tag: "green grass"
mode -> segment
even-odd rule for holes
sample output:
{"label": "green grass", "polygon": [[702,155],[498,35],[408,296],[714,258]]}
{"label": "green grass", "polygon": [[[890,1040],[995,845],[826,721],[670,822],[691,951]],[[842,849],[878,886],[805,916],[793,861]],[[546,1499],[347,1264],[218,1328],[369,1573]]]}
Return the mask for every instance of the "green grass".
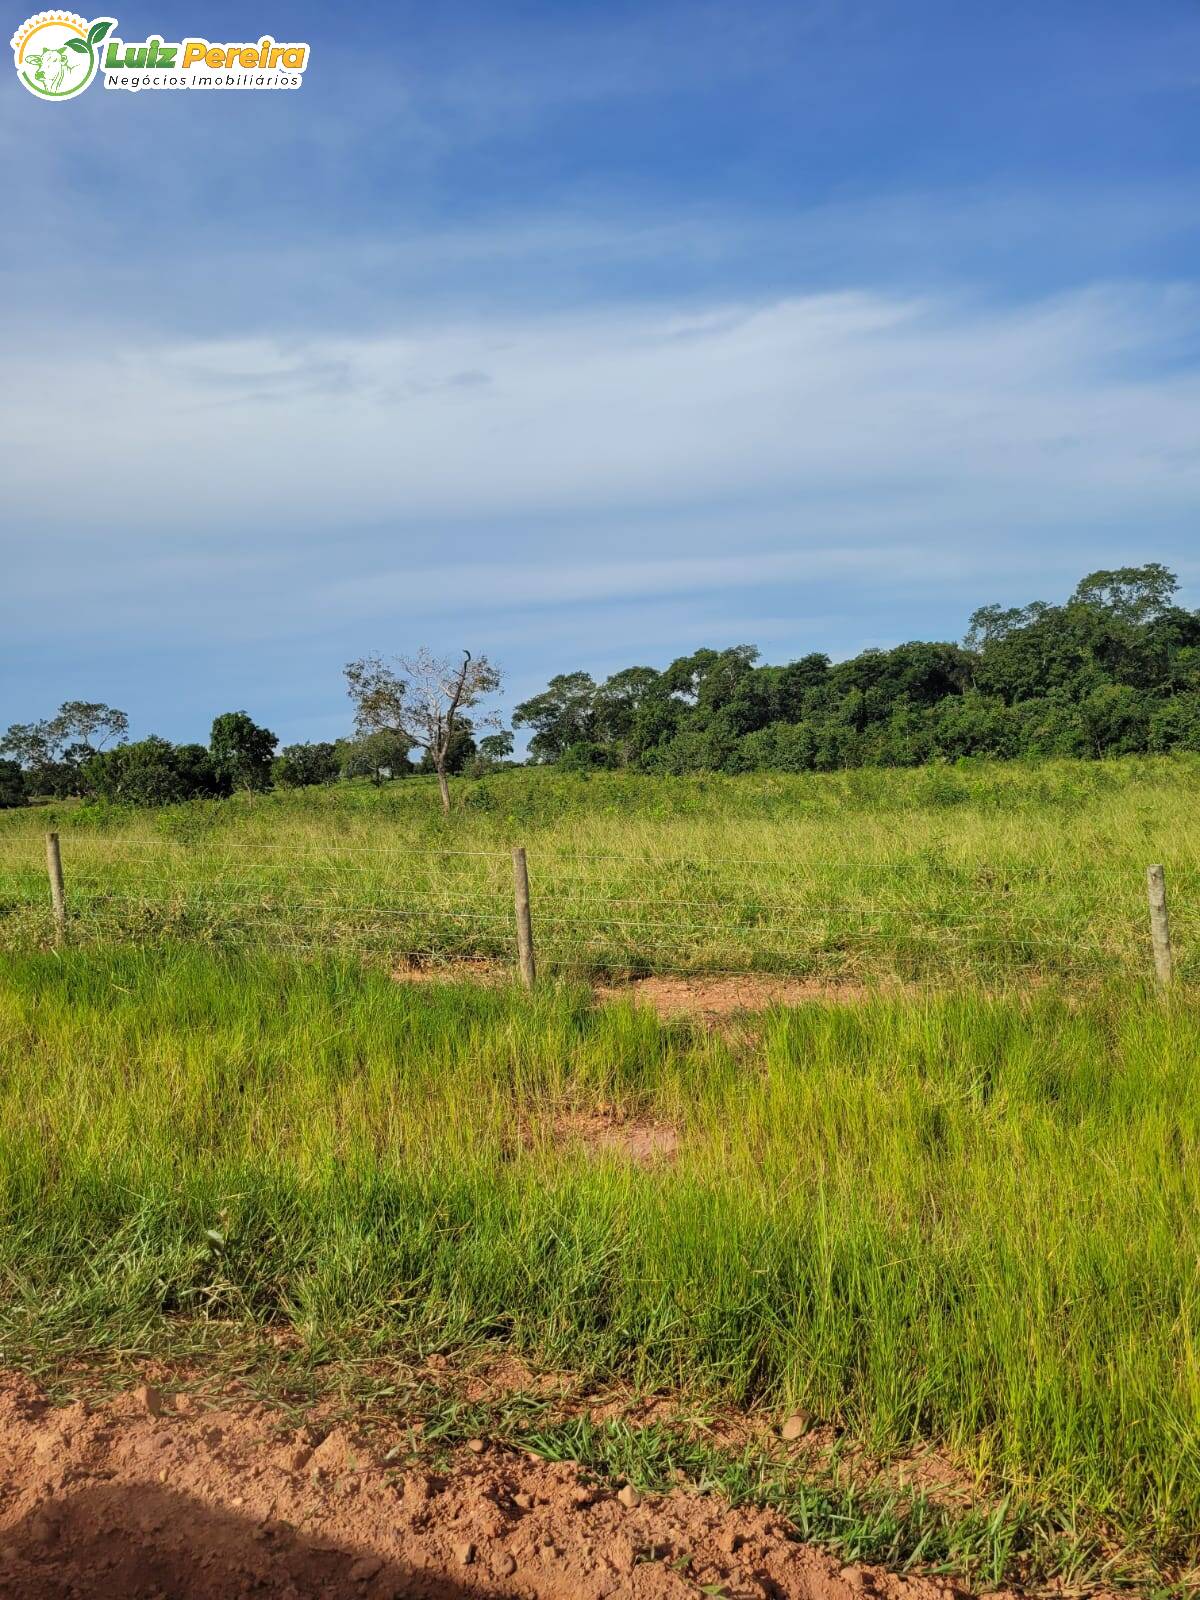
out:
{"label": "green grass", "polygon": [[[859,1006],[813,1005],[771,1014],[741,1043],[622,1007],[595,1008],[583,987],[550,984],[530,998],[514,989],[396,985],[351,957],[312,960],[164,942],[7,956],[0,977],[0,1356],[150,1348],[197,1319],[293,1327],[306,1342],[350,1341],[362,1352],[501,1343],[541,1363],[730,1403],[806,1408],[879,1453],[933,1440],[1020,1502],[1051,1509],[1059,1526],[1109,1527],[1120,1545],[1168,1569],[1200,1558],[1200,1093],[1200,1009],[1185,987],[1167,1004],[1137,985],[880,996]],[[555,1113],[604,1101],[676,1121],[683,1136],[677,1161],[653,1170],[587,1154],[553,1136]]]}
{"label": "green grass", "polygon": [[377,789],[353,785],[141,812],[88,807],[42,807],[0,815],[0,949],[21,950],[51,938],[42,831],[61,830],[74,940],[127,938],[358,953],[386,961],[407,952],[512,959],[511,846],[524,843],[529,852],[536,939],[543,970],[561,973],[752,970],[806,973],[825,978],[1005,983],[1037,975],[1120,980],[1149,970],[1144,868],[1165,862],[1178,959],[1183,975],[1200,980],[1200,837],[1194,824],[1200,760],[1179,757],[1115,762],[986,765],[797,776],[667,779],[603,773],[590,780],[520,770],[456,787],[454,814],[443,819],[431,783],[417,778]]}

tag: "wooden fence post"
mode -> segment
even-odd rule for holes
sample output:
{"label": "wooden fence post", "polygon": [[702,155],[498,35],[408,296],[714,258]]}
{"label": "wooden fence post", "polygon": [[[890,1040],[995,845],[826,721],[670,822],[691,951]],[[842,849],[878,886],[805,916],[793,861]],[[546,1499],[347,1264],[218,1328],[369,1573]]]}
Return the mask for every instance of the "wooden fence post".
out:
{"label": "wooden fence post", "polygon": [[61,859],[59,836],[57,832],[46,832],[46,856],[55,929],[55,943],[61,945],[66,941],[66,913],[65,890]]}
{"label": "wooden fence post", "polygon": [[521,980],[527,988],[532,988],[535,980],[535,961],[530,906],[528,873],[525,848],[518,847],[513,849],[513,858],[517,943]]}
{"label": "wooden fence post", "polygon": [[1160,985],[1169,985],[1172,978],[1172,957],[1169,932],[1164,869],[1161,863],[1147,867],[1147,878],[1152,945],[1156,978]]}

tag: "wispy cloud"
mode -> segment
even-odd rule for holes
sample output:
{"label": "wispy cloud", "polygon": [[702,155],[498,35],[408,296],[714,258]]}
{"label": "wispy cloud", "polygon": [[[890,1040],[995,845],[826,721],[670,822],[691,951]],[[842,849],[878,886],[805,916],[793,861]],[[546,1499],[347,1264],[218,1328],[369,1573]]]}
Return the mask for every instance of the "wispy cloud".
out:
{"label": "wispy cloud", "polygon": [[[1172,359],[1200,330],[1200,302],[1192,291],[1124,286],[1075,293],[1012,309],[852,292],[672,314],[657,309],[402,328],[383,338],[199,341],[112,352],[70,330],[40,330],[35,351],[13,357],[1,423],[13,457],[5,488],[9,512],[33,526],[61,526],[60,499],[44,492],[69,440],[70,476],[92,490],[89,505],[73,505],[69,524],[153,528],[165,539],[198,527],[370,524],[588,514],[787,496],[811,524],[854,516],[886,489],[887,516],[919,489],[927,527],[952,517],[985,529],[1005,515],[1110,516],[1124,500],[1131,514],[1169,513],[1193,502],[1200,480],[1200,373]],[[170,495],[172,514],[164,530],[160,496]],[[72,382],[64,388],[56,375],[69,360]]]}
{"label": "wispy cloud", "polygon": [[[1007,308],[951,297],[846,293],[672,310],[653,305],[579,315],[413,324],[380,338],[179,340],[110,353],[97,330],[79,343],[43,329],[36,354],[15,357],[0,425],[7,447],[6,633],[11,649],[36,640],[51,606],[83,658],[115,629],[159,654],[272,651],[282,696],[299,648],[336,708],[339,664],[358,648],[461,634],[542,673],[619,653],[653,659],[741,632],[764,643],[784,613],[777,650],[840,650],[924,632],[958,632],[975,602],[1063,592],[1082,571],[1107,561],[1173,557],[1195,584],[1193,521],[1200,482],[1200,377],[1186,353],[1200,328],[1200,305],[1190,289],[1124,284]],[[961,596],[953,628],[945,628],[949,595]]]}

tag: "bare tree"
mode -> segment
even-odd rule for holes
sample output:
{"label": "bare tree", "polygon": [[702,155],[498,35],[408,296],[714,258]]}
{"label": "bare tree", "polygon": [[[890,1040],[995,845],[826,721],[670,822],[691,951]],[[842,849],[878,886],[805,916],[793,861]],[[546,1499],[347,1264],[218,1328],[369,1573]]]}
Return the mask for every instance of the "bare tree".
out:
{"label": "bare tree", "polygon": [[[428,752],[437,774],[443,811],[451,810],[446,766],[453,736],[466,711],[500,687],[501,675],[483,656],[474,659],[468,650],[460,666],[436,657],[422,646],[413,657],[398,656],[393,667],[375,655],[348,664],[345,669],[348,691],[355,707],[355,730],[361,735],[387,731]],[[471,719],[483,727],[499,725],[495,715]]]}

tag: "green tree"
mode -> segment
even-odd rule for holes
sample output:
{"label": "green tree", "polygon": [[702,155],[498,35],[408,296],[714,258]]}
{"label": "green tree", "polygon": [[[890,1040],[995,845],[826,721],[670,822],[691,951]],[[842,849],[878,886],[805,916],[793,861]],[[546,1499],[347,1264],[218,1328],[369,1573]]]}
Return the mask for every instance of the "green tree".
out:
{"label": "green tree", "polygon": [[24,806],[27,802],[27,797],[24,773],[18,762],[8,759],[0,759],[0,810]]}
{"label": "green tree", "polygon": [[1168,609],[1178,588],[1178,579],[1164,565],[1155,562],[1136,567],[1097,570],[1082,579],[1071,598],[1071,603],[1095,607],[1112,613],[1123,621],[1137,626],[1148,622]]}
{"label": "green tree", "polygon": [[510,730],[502,730],[482,737],[478,742],[476,753],[465,769],[471,777],[483,777],[504,767],[513,765],[514,736]]}
{"label": "green tree", "polygon": [[270,787],[272,759],[277,741],[275,734],[257,724],[243,711],[224,713],[213,720],[209,748],[214,766],[231,788],[260,793]]}
{"label": "green tree", "polygon": [[141,741],[117,746],[92,756],[86,764],[85,775],[90,793],[103,799],[137,805],[153,806],[178,802],[200,797],[215,797],[229,794],[228,777],[217,769],[208,750],[197,744],[175,746],[161,737],[151,736]]}
{"label": "green tree", "polygon": [[613,674],[596,690],[592,701],[595,738],[610,749],[619,763],[626,766],[640,751],[639,727],[643,725],[644,712],[652,700],[666,701],[669,696],[658,670],[648,667],[630,667]]}
{"label": "green tree", "polygon": [[530,758],[537,763],[556,762],[570,745],[593,742],[596,726],[596,686],[590,674],[581,670],[553,677],[543,693],[517,705],[513,714],[514,727],[531,727],[534,731],[529,744]]}
{"label": "green tree", "polygon": [[412,745],[402,736],[381,730],[358,738],[337,740],[335,748],[342,778],[368,778],[377,786],[384,782],[410,775],[414,769],[409,753]]}
{"label": "green tree", "polygon": [[0,741],[0,752],[16,760],[25,773],[25,786],[29,792],[58,797],[85,793],[83,770],[88,760],[112,739],[123,740],[128,730],[128,716],[123,712],[99,702],[70,701],[63,704],[54,717],[34,723],[11,725]]}
{"label": "green tree", "polygon": [[121,742],[127,737],[129,721],[126,713],[103,703],[76,700],[63,703],[48,726],[55,741],[63,746],[72,745],[78,749],[81,762],[104,748],[111,742]]}
{"label": "green tree", "polygon": [[1158,752],[1181,750],[1200,753],[1200,692],[1181,692],[1169,699],[1156,701],[1150,717],[1149,744],[1151,750]]}
{"label": "green tree", "polygon": [[292,788],[330,784],[340,777],[340,764],[336,747],[332,742],[296,743],[285,747],[272,763],[271,774],[273,782],[281,787]]}
{"label": "green tree", "polygon": [[733,696],[737,688],[752,671],[759,654],[757,647],[747,644],[727,648],[720,651],[704,648],[672,662],[663,675],[667,689],[688,704],[714,710],[727,703]]}
{"label": "green tree", "polygon": [[10,725],[0,740],[0,753],[14,761],[23,775],[23,787],[30,795],[53,795],[59,790],[58,750],[53,740],[49,722]]}
{"label": "green tree", "polygon": [[510,730],[502,730],[495,733],[484,736],[478,742],[479,755],[493,764],[498,764],[511,758],[514,750],[514,737]]}

